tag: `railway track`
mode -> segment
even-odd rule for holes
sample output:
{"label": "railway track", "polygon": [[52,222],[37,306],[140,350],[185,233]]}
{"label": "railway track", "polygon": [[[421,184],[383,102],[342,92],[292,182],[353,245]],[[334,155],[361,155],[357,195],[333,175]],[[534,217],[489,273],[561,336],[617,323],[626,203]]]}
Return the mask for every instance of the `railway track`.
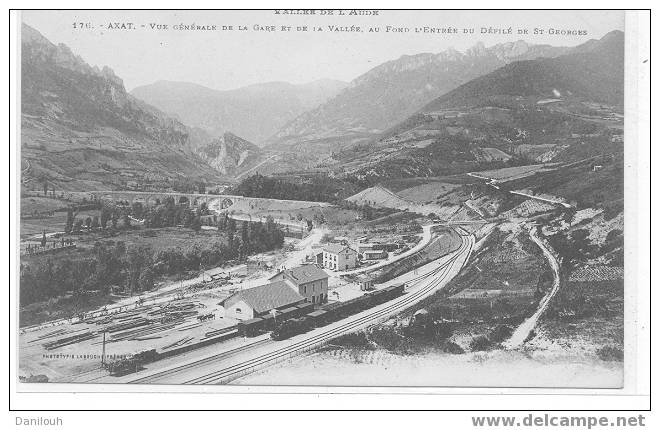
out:
{"label": "railway track", "polygon": [[246,345],[241,346],[206,358],[171,369],[160,372],[135,380],[128,382],[132,384],[146,384],[184,372],[188,371],[192,369],[209,365],[252,348],[263,345],[267,343],[274,342],[270,339],[265,339]]}
{"label": "railway track", "polygon": [[471,246],[469,240],[464,240],[460,248],[454,256],[434,270],[413,280],[414,284],[421,282],[430,277],[443,273],[424,287],[412,293],[407,294],[386,304],[387,305],[358,318],[314,336],[244,362],[201,377],[186,381],[185,384],[208,384],[225,383],[258,369],[315,348],[338,336],[354,330],[378,323],[382,319],[389,317],[396,311],[400,311],[413,304],[431,291],[444,280],[459,257]]}
{"label": "railway track", "polygon": [[[458,259],[467,252],[467,256],[461,265],[461,269],[467,260],[473,244],[473,238],[469,235],[460,233],[462,238],[461,247],[448,260],[429,272],[414,278],[406,283],[416,285],[430,278],[433,278],[426,286],[377,307],[371,310],[365,311],[357,318],[344,323],[340,322],[320,333],[275,350],[193,379],[184,382],[184,384],[210,384],[225,383],[267,366],[289,358],[295,355],[316,349],[323,344],[336,337],[354,330],[375,324],[397,312],[402,310],[422,299],[444,281],[455,265]],[[148,377],[135,380],[130,383],[147,383],[160,380],[166,383],[169,376],[211,363],[226,358],[217,356],[211,357],[203,364],[204,360],[166,371]]]}

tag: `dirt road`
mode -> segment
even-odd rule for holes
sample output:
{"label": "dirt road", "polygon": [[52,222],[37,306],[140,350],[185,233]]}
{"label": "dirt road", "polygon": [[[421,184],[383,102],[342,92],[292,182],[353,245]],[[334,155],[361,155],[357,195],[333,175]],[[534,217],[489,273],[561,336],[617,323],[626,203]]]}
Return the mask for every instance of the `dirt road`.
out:
{"label": "dirt road", "polygon": [[504,343],[504,347],[512,349],[521,346],[535,327],[540,317],[544,313],[553,297],[555,296],[560,286],[559,263],[547,245],[538,237],[536,228],[532,227],[529,232],[531,240],[537,244],[552,267],[554,278],[552,288],[542,299],[536,312],[529,318],[522,323],[514,332],[509,340]]}

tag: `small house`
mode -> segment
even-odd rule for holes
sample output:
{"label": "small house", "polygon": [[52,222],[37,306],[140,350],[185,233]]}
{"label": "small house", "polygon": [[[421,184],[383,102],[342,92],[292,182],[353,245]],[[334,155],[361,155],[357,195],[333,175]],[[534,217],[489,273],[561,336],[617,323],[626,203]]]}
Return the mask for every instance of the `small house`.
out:
{"label": "small house", "polygon": [[388,255],[387,251],[383,250],[367,250],[362,253],[362,256],[363,260],[373,260],[384,259],[388,257]]}
{"label": "small house", "polygon": [[357,276],[356,282],[359,284],[361,292],[362,291],[369,291],[373,289],[374,289],[374,281],[372,277],[367,275]]}

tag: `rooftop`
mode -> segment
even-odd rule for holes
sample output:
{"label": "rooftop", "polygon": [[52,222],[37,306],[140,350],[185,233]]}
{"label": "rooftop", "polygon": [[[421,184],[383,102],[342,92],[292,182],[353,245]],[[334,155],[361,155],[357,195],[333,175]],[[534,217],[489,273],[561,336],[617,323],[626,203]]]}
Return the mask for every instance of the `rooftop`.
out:
{"label": "rooftop", "polygon": [[324,251],[335,254],[337,254],[347,248],[352,250],[353,249],[347,246],[348,245],[336,244],[330,244],[324,247]]}
{"label": "rooftop", "polygon": [[297,303],[305,299],[297,293],[289,282],[285,281],[278,281],[271,283],[240,291],[231,296],[240,298],[253,308],[255,312],[260,313]]}
{"label": "rooftop", "polygon": [[326,272],[315,265],[302,265],[304,266],[299,266],[286,270],[286,273],[293,282],[297,284],[302,284],[316,281],[329,278]]}

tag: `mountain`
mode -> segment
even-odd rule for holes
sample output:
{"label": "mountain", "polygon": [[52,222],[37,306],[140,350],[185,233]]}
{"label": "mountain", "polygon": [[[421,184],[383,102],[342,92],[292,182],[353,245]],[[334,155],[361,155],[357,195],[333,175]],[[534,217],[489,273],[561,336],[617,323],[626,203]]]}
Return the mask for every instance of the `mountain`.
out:
{"label": "mountain", "polygon": [[452,49],[439,53],[425,53],[405,56],[378,66],[352,81],[349,86],[336,96],[315,109],[301,115],[284,126],[268,142],[277,148],[309,149],[313,151],[324,150],[329,153],[329,148],[335,148],[337,143],[344,145],[368,140],[411,115],[431,100],[475,78],[486,74],[514,61],[546,57],[555,57],[567,52],[567,48],[544,45],[530,45],[523,41],[519,41],[486,48],[482,42],[463,53]]}
{"label": "mountain", "polygon": [[248,141],[227,131],[222,137],[218,138],[198,149],[197,153],[206,161],[217,170],[223,174],[233,176],[254,166],[262,160],[262,152],[260,148]]}
{"label": "mountain", "polygon": [[204,142],[194,142],[187,127],[127,93],[121,79],[110,69],[90,66],[63,44],[54,45],[33,28],[23,24],[21,46],[21,99],[22,119],[21,139],[24,170],[24,183],[46,179],[59,189],[74,190],[87,190],[117,188],[132,182],[156,183],[164,186],[172,181],[182,179],[219,181],[221,175],[194,152],[193,147]]}
{"label": "mountain", "polygon": [[430,101],[419,110],[375,139],[336,152],[326,164],[338,171],[373,183],[385,178],[445,175],[492,168],[552,161],[559,162],[573,162],[596,156],[622,153],[623,144],[624,34],[615,30],[599,40],[590,41],[556,57],[512,62],[485,75],[474,79]]}
{"label": "mountain", "polygon": [[218,91],[196,84],[180,82],[159,81],[153,84],[138,87],[133,90],[131,94],[178,118],[187,125],[203,129],[218,137],[228,130],[259,144],[289,121],[304,112],[314,108],[335,95],[348,84],[340,81],[324,79],[299,85],[282,82],[272,82],[254,85],[228,91]]}
{"label": "mountain", "polygon": [[422,111],[428,112],[441,108],[471,105],[490,97],[502,96],[558,98],[564,96],[586,99],[609,104],[622,106],[624,85],[623,79],[624,65],[624,36],[622,32],[617,31],[606,34],[601,40],[593,40],[577,47],[568,54],[552,59],[548,58],[528,61],[515,62],[474,80],[438,98],[425,106]]}

